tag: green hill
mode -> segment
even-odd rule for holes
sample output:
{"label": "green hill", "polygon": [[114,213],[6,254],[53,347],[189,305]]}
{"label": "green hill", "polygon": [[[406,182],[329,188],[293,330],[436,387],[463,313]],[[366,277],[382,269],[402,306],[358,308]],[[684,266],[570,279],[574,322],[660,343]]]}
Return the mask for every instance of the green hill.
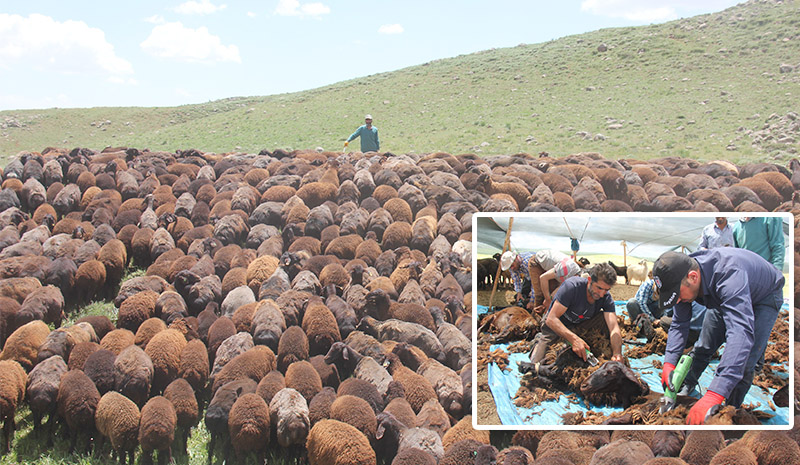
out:
{"label": "green hill", "polygon": [[41,150],[48,146],[103,148],[110,145],[167,150],[195,148],[205,151],[224,152],[284,148],[317,148],[337,150],[367,112],[374,114],[384,149],[395,153],[439,151],[488,154],[546,151],[555,156],[582,151],[597,151],[609,157],[650,158],[677,154],[703,160],[726,158],[736,162],[766,158],[786,162],[800,146],[800,87],[800,1],[753,0],[720,12],[651,26],[605,29],[542,43],[492,50],[435,61],[395,71],[363,77],[304,92],[261,97],[236,97],[204,104],[165,108],[119,108],[55,109],[0,112],[0,156],[6,158],[24,150]]}

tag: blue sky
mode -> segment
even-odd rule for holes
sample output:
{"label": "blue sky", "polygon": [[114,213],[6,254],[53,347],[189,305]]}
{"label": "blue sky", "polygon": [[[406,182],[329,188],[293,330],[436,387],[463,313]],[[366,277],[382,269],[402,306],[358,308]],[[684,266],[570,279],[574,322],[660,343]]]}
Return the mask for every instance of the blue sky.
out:
{"label": "blue sky", "polygon": [[603,28],[651,24],[725,9],[738,2],[731,0],[565,0],[558,2],[534,0],[471,0],[455,2],[404,0],[349,1],[341,0],[304,1],[300,0],[228,1],[218,0],[107,2],[33,0],[25,2],[3,2],[0,22],[0,110],[61,107],[130,106],[171,106],[204,102],[228,97],[266,95],[306,90],[345,80],[497,47],[540,42]]}

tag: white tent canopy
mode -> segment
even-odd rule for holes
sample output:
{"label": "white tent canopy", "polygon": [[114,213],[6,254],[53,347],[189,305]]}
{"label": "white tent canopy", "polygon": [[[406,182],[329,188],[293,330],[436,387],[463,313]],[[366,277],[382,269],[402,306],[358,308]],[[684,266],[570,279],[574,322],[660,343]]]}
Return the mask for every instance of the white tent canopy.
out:
{"label": "white tent canopy", "polygon": [[[701,214],[689,213],[674,214],[600,213],[534,213],[530,214],[476,214],[476,252],[479,257],[486,257],[502,251],[510,218],[514,218],[510,240],[510,250],[517,252],[534,251],[544,249],[555,249],[570,254],[571,237],[577,238],[580,243],[579,255],[590,254],[606,254],[623,255],[622,241],[626,242],[628,255],[653,261],[665,251],[685,249],[687,253],[697,250],[703,228],[714,222],[715,216],[708,213]],[[783,214],[786,251],[785,270],[791,260],[790,214]],[[740,216],[719,215],[727,217],[732,227]],[[761,214],[757,216],[776,216]]]}

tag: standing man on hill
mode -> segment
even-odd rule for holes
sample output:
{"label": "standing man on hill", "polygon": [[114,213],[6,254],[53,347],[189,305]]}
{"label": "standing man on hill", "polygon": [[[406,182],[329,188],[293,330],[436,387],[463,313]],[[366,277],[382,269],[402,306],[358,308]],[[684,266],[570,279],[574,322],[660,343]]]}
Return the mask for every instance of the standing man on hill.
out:
{"label": "standing man on hill", "polygon": [[349,137],[344,144],[346,148],[349,144],[349,142],[360,136],[361,147],[361,151],[365,153],[368,152],[378,152],[380,149],[380,143],[378,135],[378,129],[372,125],[372,116],[368,113],[365,117],[365,124],[357,128],[355,132],[351,135]]}

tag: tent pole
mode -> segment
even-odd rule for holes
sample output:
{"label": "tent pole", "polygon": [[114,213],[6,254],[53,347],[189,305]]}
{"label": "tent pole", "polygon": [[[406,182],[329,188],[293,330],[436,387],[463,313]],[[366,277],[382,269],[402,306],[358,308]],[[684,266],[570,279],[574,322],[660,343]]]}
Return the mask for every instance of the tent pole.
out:
{"label": "tent pole", "polygon": [[623,248],[623,266],[627,266],[627,245],[625,240],[624,239],[621,243],[621,244]]}
{"label": "tent pole", "polygon": [[[499,265],[498,267],[493,285],[493,288],[490,297],[490,301],[489,310],[493,312],[494,306],[494,299],[495,295],[498,285],[498,281],[499,277],[502,271]],[[501,255],[509,249],[510,237],[514,219],[513,217],[509,218],[509,223],[507,232],[503,248]]]}

